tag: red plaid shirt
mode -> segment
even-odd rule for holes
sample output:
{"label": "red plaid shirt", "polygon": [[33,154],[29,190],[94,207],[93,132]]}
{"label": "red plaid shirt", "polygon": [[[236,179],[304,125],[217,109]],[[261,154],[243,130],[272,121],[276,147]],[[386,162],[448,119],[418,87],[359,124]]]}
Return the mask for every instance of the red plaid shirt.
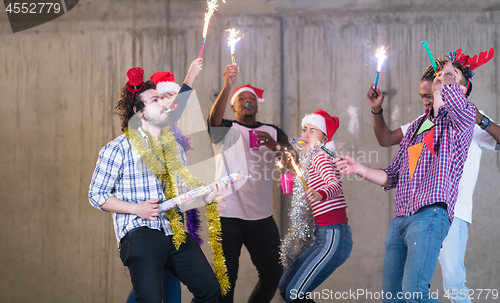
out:
{"label": "red plaid shirt", "polygon": [[[397,155],[388,168],[383,169],[389,176],[389,185],[383,188],[387,191],[396,187],[394,216],[409,216],[425,206],[440,202],[446,203],[450,222],[453,222],[455,203],[457,199],[459,182],[467,156],[467,152],[471,143],[475,121],[476,111],[475,106],[468,101],[458,85],[452,84],[443,87],[441,95],[445,105],[439,108],[438,115],[434,118],[431,113],[425,114],[412,123],[402,141]],[[425,144],[419,159],[412,180],[410,177],[408,147],[424,142],[424,135],[430,131],[425,131],[419,135],[415,135],[425,119],[431,120],[435,125],[434,136],[435,158]]]}

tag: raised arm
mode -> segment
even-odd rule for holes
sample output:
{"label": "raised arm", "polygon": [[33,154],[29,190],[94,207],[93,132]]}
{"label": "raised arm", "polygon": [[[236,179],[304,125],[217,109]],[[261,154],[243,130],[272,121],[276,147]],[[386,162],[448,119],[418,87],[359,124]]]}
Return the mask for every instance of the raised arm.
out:
{"label": "raised arm", "polygon": [[209,126],[221,126],[223,118],[226,107],[232,87],[235,84],[236,76],[239,72],[239,68],[235,65],[237,64],[232,64],[227,66],[223,73],[224,81],[224,86],[212,107],[210,113],[208,120]]}
{"label": "raised arm", "polygon": [[193,87],[193,83],[196,78],[200,73],[202,69],[202,63],[203,59],[201,58],[195,58],[197,59],[193,60],[186,76],[183,83],[189,86],[189,87]]}
{"label": "raised arm", "polygon": [[388,186],[390,181],[388,174],[384,170],[372,168],[361,164],[357,162],[352,158],[348,156],[340,155],[336,158],[332,158],[332,162],[337,165],[337,167],[342,174],[346,175],[353,174],[353,173],[373,183],[384,187]]}
{"label": "raised arm", "polygon": [[447,62],[444,67],[439,76],[436,77],[434,81],[434,86],[438,85],[442,85],[441,98],[446,106],[454,128],[462,132],[467,132],[471,137],[476,115],[476,108],[472,103],[468,102],[462,89],[459,83],[457,83],[459,74],[453,67],[452,62]]}
{"label": "raised arm", "polygon": [[195,78],[198,76],[202,69],[202,58],[198,58],[193,60],[188,71],[188,73],[185,78],[182,86],[178,94],[172,104],[177,106],[176,110],[170,113],[171,118],[173,123],[177,122],[181,117],[187,105],[188,101],[193,89],[192,88]]}
{"label": "raised arm", "polygon": [[389,128],[384,118],[382,106],[384,98],[383,93],[379,89],[372,86],[369,90],[366,96],[369,107],[370,106],[373,119],[373,124],[375,135],[381,147],[388,147],[399,144],[403,137],[403,133],[400,127],[399,129],[393,131]]}

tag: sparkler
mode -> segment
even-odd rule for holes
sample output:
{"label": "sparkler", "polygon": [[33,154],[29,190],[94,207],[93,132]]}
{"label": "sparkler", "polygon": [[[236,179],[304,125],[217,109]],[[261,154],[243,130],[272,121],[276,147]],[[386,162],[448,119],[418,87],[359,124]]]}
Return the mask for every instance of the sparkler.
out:
{"label": "sparkler", "polygon": [[275,161],[279,168],[282,169],[284,167],[281,161],[281,160],[276,159],[276,161]]}
{"label": "sparkler", "polygon": [[289,160],[290,158],[293,167],[295,171],[300,178],[303,184],[306,191],[306,192],[308,191],[308,187],[302,175],[302,173],[300,169],[295,162],[294,157],[293,159],[292,155],[289,155]]}
{"label": "sparkler", "polygon": [[240,31],[238,29],[238,31],[234,28],[225,30],[230,32],[228,39],[228,46],[230,47],[232,59],[232,64],[235,64],[235,46],[237,42],[239,42],[244,35],[238,37],[238,35]]}
{"label": "sparkler", "polygon": [[430,60],[434,70],[435,71],[437,76],[439,76],[439,73],[437,71],[437,67],[436,62],[432,54],[428,45],[427,41],[423,41],[420,43],[422,43]]}
{"label": "sparkler", "polygon": [[383,45],[376,53],[375,56],[378,60],[377,71],[376,79],[375,80],[374,87],[377,88],[378,81],[380,72],[384,61],[386,58],[386,54],[385,56],[386,50]]}
{"label": "sparkler", "polygon": [[[209,23],[212,16],[218,5],[217,4],[217,0],[207,0],[207,11],[205,14],[204,22],[203,38],[199,57],[201,58],[203,56],[203,52],[207,34]],[[223,1],[225,4],[225,0]]]}

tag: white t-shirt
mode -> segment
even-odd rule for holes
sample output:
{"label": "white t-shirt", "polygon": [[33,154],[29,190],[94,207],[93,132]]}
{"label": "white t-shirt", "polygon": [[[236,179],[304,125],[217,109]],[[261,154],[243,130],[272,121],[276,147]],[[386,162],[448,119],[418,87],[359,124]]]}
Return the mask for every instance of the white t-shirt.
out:
{"label": "white t-shirt", "polygon": [[[500,146],[490,134],[483,130],[476,124],[474,128],[473,138],[470,147],[469,147],[467,159],[464,165],[462,177],[459,184],[458,197],[455,208],[455,216],[469,223],[472,221],[472,214],[473,202],[472,200],[473,194],[477,180],[480,166],[480,162],[483,148],[496,151],[500,150]],[[412,123],[406,124],[400,127],[404,136],[407,131]]]}
{"label": "white t-shirt", "polygon": [[217,179],[240,170],[251,175],[251,178],[240,181],[234,183],[231,189],[224,194],[222,201],[219,201],[218,206],[221,217],[239,218],[246,220],[259,220],[272,216],[272,198],[273,180],[279,180],[280,172],[275,165],[275,152],[262,145],[259,150],[251,150],[249,144],[249,130],[263,131],[269,133],[271,137],[282,145],[287,144],[288,139],[281,129],[273,125],[260,123],[254,127],[245,126],[235,121],[223,120],[223,124],[219,127],[209,127],[215,154],[216,170],[215,178]]}

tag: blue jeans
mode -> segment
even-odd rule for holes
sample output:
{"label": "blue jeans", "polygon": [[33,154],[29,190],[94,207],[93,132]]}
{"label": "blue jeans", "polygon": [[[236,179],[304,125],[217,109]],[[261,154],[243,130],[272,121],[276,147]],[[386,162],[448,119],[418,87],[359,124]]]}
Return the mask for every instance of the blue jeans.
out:
{"label": "blue jeans", "polygon": [[352,235],[350,226],[347,224],[336,224],[338,225],[316,226],[315,234],[317,238],[314,244],[295,261],[284,273],[279,283],[279,291],[284,294],[286,302],[290,302],[295,300],[304,298],[307,294],[315,289],[323,282],[341,265],[345,262],[350,255],[352,248]]}
{"label": "blue jeans", "polygon": [[469,289],[465,286],[466,278],[466,272],[464,262],[466,248],[468,237],[468,227],[469,223],[456,217],[455,218],[449,230],[448,234],[443,243],[439,257],[439,261],[442,269],[443,283],[443,287],[446,294],[449,295],[450,301],[454,303],[471,303],[468,293]]}
{"label": "blue jeans", "polygon": [[448,232],[450,225],[448,214],[445,208],[437,204],[432,204],[421,209],[409,217],[401,216],[393,218],[390,224],[385,244],[386,249],[384,259],[383,280],[384,302],[440,302],[430,295],[430,282],[435,269],[442,244]]}
{"label": "blue jeans", "polygon": [[[172,274],[168,269],[164,269],[163,272],[163,303],[181,303],[181,287],[179,279]],[[135,299],[135,294],[133,288],[129,294],[126,303],[134,303],[136,298]]]}

